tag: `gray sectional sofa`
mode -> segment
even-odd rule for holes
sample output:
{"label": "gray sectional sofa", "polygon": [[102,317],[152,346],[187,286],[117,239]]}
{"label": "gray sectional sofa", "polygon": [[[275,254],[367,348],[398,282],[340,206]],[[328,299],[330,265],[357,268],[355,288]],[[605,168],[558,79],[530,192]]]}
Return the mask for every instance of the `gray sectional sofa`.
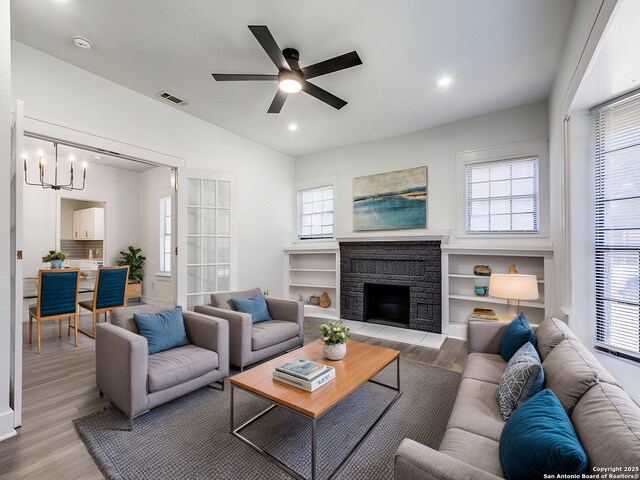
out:
{"label": "gray sectional sofa", "polygon": [[[500,435],[505,424],[496,399],[499,380],[507,364],[498,353],[501,336],[508,323],[471,321],[468,328],[468,342],[469,354],[463,376],[443,440],[438,451],[405,438],[397,450],[395,458],[395,480],[489,480],[503,477],[498,455]],[[640,409],[596,359],[561,320],[550,318],[542,322],[536,330],[537,348],[542,361],[546,379],[545,388],[551,389],[558,397],[568,413],[578,436],[589,458],[589,472],[596,473],[598,468],[640,466]]]}

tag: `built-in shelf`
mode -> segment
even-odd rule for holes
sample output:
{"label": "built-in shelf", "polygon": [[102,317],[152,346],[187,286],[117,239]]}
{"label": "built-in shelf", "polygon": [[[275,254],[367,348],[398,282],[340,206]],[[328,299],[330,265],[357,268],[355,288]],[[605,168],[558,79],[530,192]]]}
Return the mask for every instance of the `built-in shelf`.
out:
{"label": "built-in shelf", "polygon": [[[453,299],[478,302],[486,303],[501,304],[505,305],[508,303],[506,299],[503,299],[485,296],[467,295],[454,294],[450,294],[448,298]],[[544,303],[536,302],[524,301],[520,301],[519,305],[522,307],[541,308],[545,308]]]}
{"label": "built-in shelf", "polygon": [[[450,273],[449,276],[451,278],[461,278],[482,279],[490,279],[490,276],[485,276],[469,274],[464,274]],[[538,277],[537,282],[541,284],[543,284],[545,279],[539,278]]]}
{"label": "built-in shelf", "polygon": [[290,268],[289,271],[294,272],[330,272],[335,273],[337,269],[321,269],[301,268]]}
{"label": "built-in shelf", "polygon": [[468,322],[474,307],[483,305],[495,311],[499,318],[508,318],[512,311],[512,304],[505,299],[494,298],[489,296],[478,296],[474,294],[474,286],[488,284],[491,276],[474,275],[474,266],[479,265],[488,265],[494,274],[508,273],[510,265],[516,265],[518,272],[522,274],[536,275],[539,289],[539,299],[532,301],[520,301],[519,305],[523,308],[530,323],[540,323],[552,310],[551,301],[553,297],[554,282],[553,251],[551,245],[543,244],[524,245],[514,241],[514,245],[498,244],[489,245],[477,244],[448,244],[442,246],[442,289],[443,329],[449,336],[466,339]]}
{"label": "built-in shelf", "polygon": [[[305,304],[305,315],[332,320],[337,320],[339,316],[339,250],[337,242],[330,242],[321,246],[297,245],[291,248],[285,248],[285,290],[292,299],[301,299]],[[321,294],[325,290],[331,301],[331,307],[325,308],[309,304],[310,296]]]}
{"label": "built-in shelf", "polygon": [[311,316],[317,318],[325,319],[330,320],[338,320],[337,309],[333,307],[323,308],[318,306],[310,305],[304,305],[304,312],[305,316]]}

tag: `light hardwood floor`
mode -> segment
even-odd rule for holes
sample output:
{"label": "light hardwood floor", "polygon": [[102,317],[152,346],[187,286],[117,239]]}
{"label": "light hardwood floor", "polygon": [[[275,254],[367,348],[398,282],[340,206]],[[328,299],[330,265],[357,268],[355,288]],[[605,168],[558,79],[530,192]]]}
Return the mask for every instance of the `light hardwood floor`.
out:
{"label": "light hardwood floor", "polygon": [[[95,384],[95,366],[94,341],[80,334],[78,350],[73,347],[73,336],[66,338],[66,328],[62,338],[58,338],[57,322],[46,322],[42,330],[42,353],[37,355],[37,344],[27,345],[27,324],[24,329],[23,384],[23,421],[17,436],[0,443],[0,479],[41,479],[46,480],[99,479],[103,477],[75,431],[72,420],[108,406],[108,401],[99,396]],[[466,359],[466,342],[450,339],[446,340],[441,351],[418,346],[354,335],[354,340],[395,348],[401,351],[401,357],[416,360],[460,372],[463,370]],[[305,344],[320,337],[318,327],[323,321],[309,318],[305,323]],[[83,316],[81,322],[84,327],[90,326],[90,317]]]}

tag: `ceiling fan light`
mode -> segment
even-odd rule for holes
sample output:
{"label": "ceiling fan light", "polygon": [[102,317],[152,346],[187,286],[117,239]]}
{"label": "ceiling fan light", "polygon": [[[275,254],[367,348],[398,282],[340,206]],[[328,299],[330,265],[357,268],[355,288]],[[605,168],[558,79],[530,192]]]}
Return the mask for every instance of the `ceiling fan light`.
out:
{"label": "ceiling fan light", "polygon": [[279,83],[279,88],[283,91],[287,93],[295,93],[300,91],[302,86],[298,80],[291,78],[283,78]]}

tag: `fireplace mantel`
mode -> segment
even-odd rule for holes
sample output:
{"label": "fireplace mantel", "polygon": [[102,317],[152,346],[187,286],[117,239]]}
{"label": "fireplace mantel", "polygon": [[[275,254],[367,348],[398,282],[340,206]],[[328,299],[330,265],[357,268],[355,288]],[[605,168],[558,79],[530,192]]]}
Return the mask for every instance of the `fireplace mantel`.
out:
{"label": "fireplace mantel", "polygon": [[349,235],[335,234],[335,240],[340,243],[345,242],[379,242],[408,241],[437,241],[443,244],[447,244],[450,234],[450,230],[425,230],[427,231],[413,233],[403,232],[377,232],[355,233]]}

